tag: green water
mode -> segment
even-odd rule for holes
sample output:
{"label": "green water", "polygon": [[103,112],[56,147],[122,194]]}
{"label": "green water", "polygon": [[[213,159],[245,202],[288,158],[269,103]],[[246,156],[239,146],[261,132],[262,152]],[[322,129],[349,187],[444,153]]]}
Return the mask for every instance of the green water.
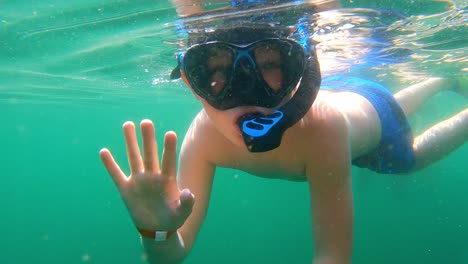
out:
{"label": "green water", "polygon": [[[0,263],[143,263],[139,238],[112,182],[100,162],[97,151],[104,146],[109,148],[128,172],[121,125],[127,120],[138,122],[144,118],[151,118],[156,123],[159,145],[165,131],[174,130],[182,137],[200,106],[180,81],[170,82],[168,76],[174,65],[177,38],[172,24],[177,15],[168,1],[54,1],[0,1],[0,104],[1,118],[0,143],[0,167],[2,174],[0,198]],[[468,201],[465,194],[468,187],[467,144],[426,170],[407,176],[381,175],[353,168],[353,186],[355,205],[355,239],[354,264],[382,263],[468,264]],[[309,263],[313,255],[312,246],[308,187],[303,183],[260,179],[238,171],[219,169],[215,180],[209,213],[187,263]],[[400,87],[411,83],[410,79],[436,75],[458,76],[466,74],[466,25],[453,23],[466,20],[466,0],[452,3],[435,1],[359,1],[343,2],[344,7],[394,8],[410,17],[402,27],[396,21],[390,32],[401,40],[400,45],[413,50],[418,56],[410,61],[383,69],[369,69],[384,82]],[[447,117],[467,106],[465,101],[451,92],[436,96],[411,120],[417,134],[433,122]],[[407,32],[412,28],[419,33],[414,35]]]}

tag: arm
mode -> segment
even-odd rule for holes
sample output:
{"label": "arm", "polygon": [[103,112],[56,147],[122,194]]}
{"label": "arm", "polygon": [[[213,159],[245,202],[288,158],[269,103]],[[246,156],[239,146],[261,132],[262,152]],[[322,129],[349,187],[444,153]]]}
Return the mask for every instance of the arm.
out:
{"label": "arm", "polygon": [[177,236],[173,236],[164,244],[148,239],[143,238],[142,242],[149,261],[151,263],[180,263],[190,253],[196,238],[207,212],[211,191],[215,166],[209,163],[204,155],[205,152],[201,150],[205,142],[203,135],[193,130],[198,119],[196,119],[189,130],[183,142],[179,162],[179,167],[177,183],[180,190],[188,188],[195,196],[196,202],[190,215],[184,224],[179,228]]}
{"label": "arm", "polygon": [[[124,123],[124,131],[127,148],[127,152],[131,173],[128,177],[124,174],[107,149],[101,150],[101,159],[116,185],[126,206],[135,226],[140,229],[156,231],[178,231],[164,241],[156,241],[152,239],[143,237],[142,241],[147,258],[150,263],[180,263],[188,254],[205,215],[210,192],[214,169],[204,158],[200,150],[204,142],[193,139],[184,142],[181,156],[179,177],[176,179],[176,152],[177,138],[174,132],[167,132],[164,139],[164,149],[161,162],[159,165],[158,151],[154,133],[154,127],[152,121],[146,120],[141,122],[143,149],[140,154],[134,123],[130,122]],[[198,201],[194,207],[195,197]]]}
{"label": "arm", "polygon": [[313,211],[313,228],[315,247],[315,251],[314,264],[346,264],[351,263],[352,246],[353,213],[352,202],[350,153],[345,120],[339,117],[337,121],[334,117],[327,120],[333,120],[328,123],[333,127],[325,129],[321,135],[322,140],[318,147],[317,144],[313,147],[322,150],[322,158],[318,161],[311,162],[312,166],[308,167],[307,174],[310,190],[311,204]]}

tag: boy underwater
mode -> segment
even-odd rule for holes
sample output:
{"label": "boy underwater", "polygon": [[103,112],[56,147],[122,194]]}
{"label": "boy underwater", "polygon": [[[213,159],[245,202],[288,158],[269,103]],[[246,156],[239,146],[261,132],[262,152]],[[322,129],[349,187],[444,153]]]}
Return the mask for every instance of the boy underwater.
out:
{"label": "boy underwater", "polygon": [[181,263],[189,253],[206,215],[216,166],[234,168],[262,177],[308,182],[313,213],[312,226],[315,243],[313,264],[337,264],[352,263],[353,208],[351,186],[351,164],[371,169],[379,173],[408,173],[426,167],[465,143],[468,137],[468,107],[413,139],[406,117],[412,113],[431,96],[440,91],[462,89],[456,81],[434,78],[404,89],[393,95],[379,84],[363,79],[337,76],[322,80],[314,46],[307,31],[307,22],[300,23],[293,29],[262,23],[246,23],[223,24],[213,30],[194,33],[189,37],[188,49],[178,55],[178,67],[173,76],[182,78],[203,106],[185,136],[180,153],[178,171],[176,167],[176,151],[177,137],[174,132],[166,132],[164,139],[164,149],[160,165],[154,127],[150,120],[143,120],[140,124],[144,149],[140,152],[134,123],[126,121],[123,126],[131,174],[126,177],[107,148],[100,151],[102,161],[115,183],[139,233],[149,262],[154,263]]}

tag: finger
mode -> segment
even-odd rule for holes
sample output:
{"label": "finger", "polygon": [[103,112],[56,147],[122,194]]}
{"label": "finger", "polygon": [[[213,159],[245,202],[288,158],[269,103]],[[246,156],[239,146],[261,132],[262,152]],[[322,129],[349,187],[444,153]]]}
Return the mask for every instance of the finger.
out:
{"label": "finger", "polygon": [[166,177],[175,177],[176,175],[176,156],[177,138],[176,134],[173,132],[167,132],[164,139],[164,148],[162,156],[162,162],[161,173]]}
{"label": "finger", "polygon": [[123,127],[126,144],[127,150],[127,154],[130,167],[132,174],[136,173],[137,172],[141,172],[143,169],[143,163],[141,158],[140,151],[138,144],[135,128],[135,126],[133,122],[128,121],[124,123]]}
{"label": "finger", "polygon": [[108,149],[104,148],[100,150],[100,157],[106,169],[114,181],[114,182],[119,190],[120,189],[124,186],[127,181],[127,178],[118,165],[115,161],[112,155]]}
{"label": "finger", "polygon": [[188,189],[184,189],[180,192],[180,196],[179,200],[180,202],[177,213],[182,217],[180,218],[186,219],[191,214],[195,200],[194,194]]}
{"label": "finger", "polygon": [[143,139],[143,160],[145,171],[152,172],[159,171],[159,159],[158,154],[157,143],[155,137],[155,131],[153,123],[147,119],[141,122],[140,125],[141,130]]}

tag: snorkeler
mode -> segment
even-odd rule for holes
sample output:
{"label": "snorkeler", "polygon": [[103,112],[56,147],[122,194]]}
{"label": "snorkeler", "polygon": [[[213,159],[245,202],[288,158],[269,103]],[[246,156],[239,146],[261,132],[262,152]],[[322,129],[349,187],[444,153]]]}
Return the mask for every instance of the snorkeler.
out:
{"label": "snorkeler", "polygon": [[314,46],[309,40],[306,24],[299,23],[294,31],[265,23],[226,23],[212,31],[198,31],[189,36],[189,48],[178,55],[178,66],[173,76],[182,78],[204,107],[193,121],[184,139],[180,153],[178,172],[176,168],[176,148],[177,138],[175,132],[166,132],[164,139],[164,149],[160,164],[153,122],[144,119],[140,124],[143,141],[143,151],[139,149],[134,123],[126,122],[123,127],[131,173],[127,178],[106,148],[100,151],[101,159],[115,183],[139,233],[148,259],[152,263],[181,263],[190,252],[206,215],[216,166],[234,168],[262,177],[308,182],[313,213],[314,264],[336,264],[351,263],[353,228],[353,210],[351,186],[351,165],[355,164],[382,173],[408,173],[426,167],[465,143],[468,137],[468,108],[429,129],[421,135],[413,138],[406,116],[410,114],[429,97],[442,90],[457,89],[458,82],[440,78],[432,78],[422,83],[408,87],[393,95],[378,83],[351,77],[332,77],[322,80]]}

